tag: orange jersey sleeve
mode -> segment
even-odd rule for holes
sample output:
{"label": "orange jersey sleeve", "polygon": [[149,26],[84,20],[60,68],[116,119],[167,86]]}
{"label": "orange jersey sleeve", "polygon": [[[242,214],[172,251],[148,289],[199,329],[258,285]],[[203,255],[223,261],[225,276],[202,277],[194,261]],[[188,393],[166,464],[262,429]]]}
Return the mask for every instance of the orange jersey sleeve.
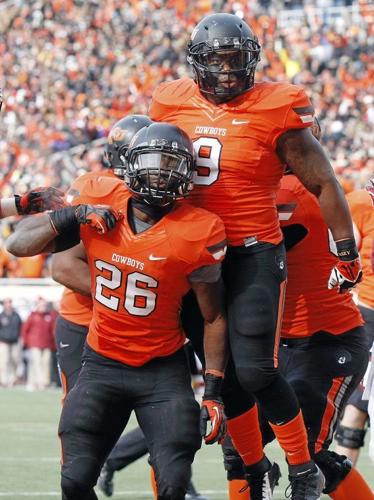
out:
{"label": "orange jersey sleeve", "polygon": [[[91,285],[94,299],[93,318],[89,328],[88,343],[93,349],[105,356],[133,366],[139,366],[156,357],[167,356],[181,347],[185,340],[179,314],[182,298],[190,288],[189,275],[192,271],[206,265],[217,263],[223,259],[225,246],[225,234],[222,222],[214,215],[200,209],[180,204],[153,226],[138,234],[134,234],[125,216],[112,231],[102,236],[87,228],[81,232],[91,271]],[[130,195],[124,187],[111,193],[101,201],[126,214]]]}
{"label": "orange jersey sleeve", "polygon": [[[300,182],[294,175],[286,175],[282,180],[280,189],[277,195],[277,201],[281,225],[286,234],[294,238],[296,243],[287,251],[288,279],[282,329],[282,337],[300,337],[309,336],[321,330],[327,331],[333,334],[341,334],[363,323],[360,313],[354,303],[350,294],[339,294],[334,290],[328,290],[327,284],[332,269],[337,262],[337,258],[330,247],[330,241],[328,229],[322,217],[318,201]],[[303,237],[299,241],[294,234],[300,234],[301,227],[306,230],[301,233]]]}
{"label": "orange jersey sleeve", "polygon": [[303,90],[290,84],[265,82],[257,84],[249,91],[225,103],[217,105],[210,103],[201,95],[197,86],[191,79],[184,78],[159,85],[154,92],[149,112],[152,119],[158,121],[166,121],[183,128],[193,140],[196,157],[196,170],[194,176],[194,188],[190,195],[191,203],[217,214],[224,222],[229,245],[241,246],[258,241],[262,241],[277,244],[282,240],[275,203],[275,197],[284,168],[276,153],[276,142],[280,135],[291,128],[308,128],[313,122],[313,109]]}
{"label": "orange jersey sleeve", "polygon": [[374,210],[369,193],[365,190],[359,190],[351,192],[347,196],[347,200],[351,213],[353,221],[359,233],[361,241],[360,240],[359,248],[363,269],[363,281],[358,285],[357,290],[359,300],[370,307],[374,309],[374,273],[372,263],[372,258],[374,242]]}
{"label": "orange jersey sleeve", "polygon": [[73,291],[65,287],[60,301],[59,312],[61,316],[67,320],[77,324],[88,327],[90,323],[92,316],[92,311],[93,305],[92,298],[88,296],[83,295]]}

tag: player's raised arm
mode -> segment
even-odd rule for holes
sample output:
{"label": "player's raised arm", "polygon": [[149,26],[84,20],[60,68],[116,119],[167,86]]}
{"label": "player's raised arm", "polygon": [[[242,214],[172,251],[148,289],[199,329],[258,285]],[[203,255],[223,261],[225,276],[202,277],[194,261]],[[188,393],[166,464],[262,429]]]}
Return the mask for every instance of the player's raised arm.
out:
{"label": "player's raised arm", "polygon": [[28,218],[18,224],[16,230],[8,239],[6,243],[6,247],[9,252],[18,257],[29,256],[47,252],[57,252],[65,250],[78,244],[80,240],[80,232],[79,228],[81,224],[85,224],[89,225],[97,232],[103,234],[113,229],[119,219],[117,212],[110,207],[106,206],[84,205],[82,204],[53,211],[47,214]]}
{"label": "player's raised arm", "polygon": [[52,278],[59,283],[74,291],[84,295],[91,296],[90,281],[90,271],[84,247],[82,243],[67,250],[54,254],[52,258]]}

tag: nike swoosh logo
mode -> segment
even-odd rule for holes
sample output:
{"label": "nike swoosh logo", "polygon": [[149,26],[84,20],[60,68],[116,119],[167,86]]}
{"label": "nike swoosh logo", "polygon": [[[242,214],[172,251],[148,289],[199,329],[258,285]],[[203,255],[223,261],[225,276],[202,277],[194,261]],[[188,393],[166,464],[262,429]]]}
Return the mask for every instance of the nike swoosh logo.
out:
{"label": "nike swoosh logo", "polygon": [[248,120],[239,120],[233,119],[232,122],[233,125],[238,125],[247,124],[251,122]]}
{"label": "nike swoosh logo", "polygon": [[65,348],[70,346],[70,344],[64,344],[64,343],[60,341],[60,348]]}
{"label": "nike swoosh logo", "polygon": [[149,256],[149,260],[156,261],[161,260],[165,260],[168,258],[166,257],[159,257],[155,256],[152,254],[150,255]]}

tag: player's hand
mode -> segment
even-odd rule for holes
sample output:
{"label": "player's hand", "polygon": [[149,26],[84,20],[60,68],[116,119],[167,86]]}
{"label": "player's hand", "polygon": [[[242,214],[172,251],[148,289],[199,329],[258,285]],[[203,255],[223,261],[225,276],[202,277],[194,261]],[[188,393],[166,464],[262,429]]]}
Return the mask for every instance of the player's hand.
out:
{"label": "player's hand", "polygon": [[55,210],[64,206],[64,193],[58,189],[51,187],[38,187],[27,192],[21,196],[15,194],[15,199],[18,215],[28,215],[46,211],[47,210]]}
{"label": "player's hand", "polygon": [[121,216],[118,212],[108,205],[84,205],[82,204],[75,207],[75,212],[76,218],[79,224],[89,224],[94,230],[100,234],[105,234],[114,228]]}
{"label": "player's hand", "polygon": [[221,444],[225,437],[227,429],[226,428],[226,423],[223,404],[221,400],[203,400],[202,402],[200,414],[200,433],[206,444],[212,444],[217,442]]}
{"label": "player's hand", "polygon": [[337,288],[339,293],[344,293],[355,287],[362,279],[362,268],[355,242],[351,239],[336,242],[337,250],[339,261],[333,269],[328,282],[328,288],[331,289]]}
{"label": "player's hand", "polygon": [[109,206],[103,205],[97,205],[82,204],[78,205],[65,207],[48,213],[53,230],[57,234],[61,234],[67,231],[69,231],[81,224],[85,225],[89,225],[96,231],[101,234],[104,234],[113,229],[118,221],[122,218],[122,214],[118,212]]}
{"label": "player's hand", "polygon": [[362,269],[359,257],[355,260],[347,262],[339,261],[337,265],[333,269],[330,276],[328,283],[328,288],[330,289],[337,288],[339,293],[344,293],[355,287],[362,279]]}
{"label": "player's hand", "polygon": [[223,374],[221,375],[214,374],[207,371],[205,378],[205,389],[200,414],[200,433],[206,444],[212,444],[216,442],[221,443],[226,435],[226,423],[223,404],[220,393],[223,380]]}

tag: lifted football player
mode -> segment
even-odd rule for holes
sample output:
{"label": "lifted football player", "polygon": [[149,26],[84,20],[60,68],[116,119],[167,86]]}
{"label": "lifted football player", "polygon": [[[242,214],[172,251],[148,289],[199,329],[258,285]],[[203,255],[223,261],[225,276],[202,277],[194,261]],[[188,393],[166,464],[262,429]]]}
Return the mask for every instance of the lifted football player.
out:
{"label": "lifted football player", "polygon": [[186,78],[160,84],[154,92],[149,114],[152,120],[170,122],[183,128],[193,140],[197,159],[197,169],[194,176],[195,188],[191,196],[192,203],[218,214],[224,222],[229,244],[225,262],[225,284],[227,292],[229,339],[236,372],[241,385],[228,393],[225,402],[229,433],[244,461],[253,499],[263,499],[264,478],[272,466],[263,453],[256,401],[260,404],[287,458],[293,499],[318,499],[324,486],[323,476],[311,458],[308,448],[307,434],[295,392],[279,371],[278,352],[284,295],[287,276],[285,251],[274,199],[286,164],[290,165],[295,174],[307,188],[318,197],[324,219],[332,231],[339,257],[335,272],[337,287],[348,275],[352,288],[361,278],[361,269],[353,235],[352,224],[346,201],[323,149],[310,131],[314,110],[302,88],[287,83],[255,82],[255,71],[260,58],[260,44],[250,28],[240,17],[229,14],[213,14],[204,18],[192,32],[188,48],[188,60],[194,70],[194,80]]}

